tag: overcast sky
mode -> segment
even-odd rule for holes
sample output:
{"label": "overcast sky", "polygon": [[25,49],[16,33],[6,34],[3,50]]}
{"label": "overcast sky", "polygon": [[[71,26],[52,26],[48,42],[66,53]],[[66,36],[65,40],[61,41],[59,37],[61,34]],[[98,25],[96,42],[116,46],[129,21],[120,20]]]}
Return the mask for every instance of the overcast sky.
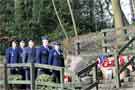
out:
{"label": "overcast sky", "polygon": [[130,2],[129,1],[131,0],[121,0],[121,6],[124,13],[126,17],[130,24],[132,23],[131,18],[131,13],[130,6]]}

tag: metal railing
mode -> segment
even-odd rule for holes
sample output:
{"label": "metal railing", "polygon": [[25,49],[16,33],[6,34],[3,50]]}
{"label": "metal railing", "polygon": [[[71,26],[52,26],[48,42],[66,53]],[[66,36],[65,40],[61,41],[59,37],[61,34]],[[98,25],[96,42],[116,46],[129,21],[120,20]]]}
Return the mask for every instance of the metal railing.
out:
{"label": "metal railing", "polygon": [[85,73],[89,73],[91,70],[93,74],[93,82],[89,85],[88,85],[84,88],[82,89],[85,90],[89,90],[93,88],[97,88],[95,89],[98,90],[98,81],[97,68],[97,62],[93,62],[93,63],[89,65],[85,68],[78,72],[77,73],[78,76],[81,77],[81,75]]}
{"label": "metal railing", "polygon": [[[111,54],[115,56],[115,60],[117,61],[115,61],[116,67],[116,87],[119,88],[121,87],[120,74],[121,72],[125,70],[128,65],[131,64],[135,57],[134,58],[135,52],[135,51],[124,51],[128,48],[129,48],[130,45],[134,43],[135,39],[135,31],[134,33],[135,26],[130,26],[126,27],[118,28],[117,30],[120,29],[124,30],[125,33],[124,38],[128,38],[128,40],[123,42],[117,42],[122,44],[120,45],[125,45],[119,49],[121,50],[115,50],[113,54]],[[102,44],[104,48],[105,46],[106,50],[109,46],[109,48],[115,46],[113,45],[109,42],[108,44],[107,39],[108,39],[107,34],[109,32],[115,32],[116,30],[117,29],[105,29],[100,33],[103,33],[103,39],[102,43],[104,44]],[[120,69],[119,62],[119,55],[120,55],[123,54],[130,55],[128,54],[132,55],[133,55],[133,56],[129,62],[127,63]],[[115,39],[120,37],[122,36],[115,36]],[[132,29],[130,33],[128,30],[130,29]],[[108,38],[111,39],[111,37]],[[130,40],[129,38],[130,36]],[[135,48],[134,46],[133,48]]]}

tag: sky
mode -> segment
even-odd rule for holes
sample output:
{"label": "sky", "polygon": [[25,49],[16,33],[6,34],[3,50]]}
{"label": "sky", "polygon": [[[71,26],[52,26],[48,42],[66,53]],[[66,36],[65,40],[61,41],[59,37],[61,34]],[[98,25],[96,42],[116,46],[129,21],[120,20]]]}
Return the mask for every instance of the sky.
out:
{"label": "sky", "polygon": [[121,0],[120,4],[121,2],[121,7],[127,19],[130,24],[132,23],[131,18],[132,18],[131,15],[132,17],[131,13],[130,2],[130,0]]}

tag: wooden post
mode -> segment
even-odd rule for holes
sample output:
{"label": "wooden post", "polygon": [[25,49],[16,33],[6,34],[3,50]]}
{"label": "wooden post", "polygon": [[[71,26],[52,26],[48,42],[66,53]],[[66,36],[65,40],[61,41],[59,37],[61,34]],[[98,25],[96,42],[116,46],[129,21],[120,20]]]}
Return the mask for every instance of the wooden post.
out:
{"label": "wooden post", "polygon": [[31,90],[35,90],[35,70],[34,63],[31,63],[30,70],[31,83]]}
{"label": "wooden post", "polygon": [[60,77],[61,89],[62,90],[64,89],[64,68],[61,68],[60,73]]}
{"label": "wooden post", "polygon": [[7,63],[5,61],[4,66],[4,90],[8,90],[8,80],[7,71],[8,67],[7,69]]}
{"label": "wooden post", "polygon": [[119,57],[116,50],[115,51],[115,62],[116,68],[115,66],[116,78],[116,87],[119,88],[121,87],[120,78],[120,76],[119,69],[120,71],[119,66]]}

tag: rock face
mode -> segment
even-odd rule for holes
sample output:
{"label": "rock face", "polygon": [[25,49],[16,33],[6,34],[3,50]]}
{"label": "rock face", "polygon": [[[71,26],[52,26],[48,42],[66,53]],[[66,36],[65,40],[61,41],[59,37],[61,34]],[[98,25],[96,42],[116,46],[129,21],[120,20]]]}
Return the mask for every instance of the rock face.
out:
{"label": "rock face", "polygon": [[87,65],[87,64],[81,56],[77,56],[69,55],[68,57],[67,55],[66,63],[69,67],[69,71],[70,70],[73,72],[77,72],[86,67]]}

